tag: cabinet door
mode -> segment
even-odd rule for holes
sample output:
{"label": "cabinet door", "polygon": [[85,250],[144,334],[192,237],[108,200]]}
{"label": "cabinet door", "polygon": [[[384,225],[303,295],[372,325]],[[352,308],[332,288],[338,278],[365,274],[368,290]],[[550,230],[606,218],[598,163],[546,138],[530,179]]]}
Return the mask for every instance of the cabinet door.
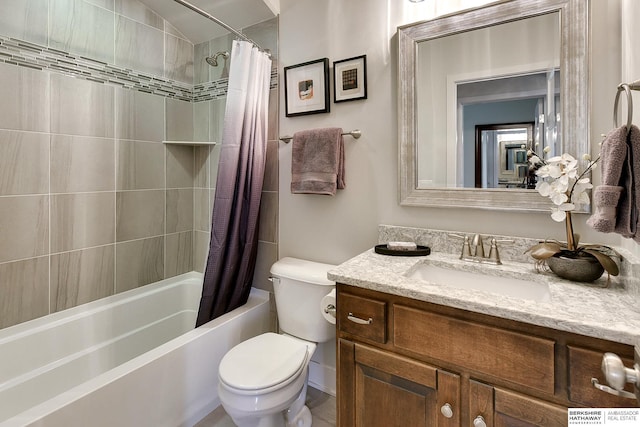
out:
{"label": "cabinet door", "polygon": [[[338,388],[339,411],[338,426],[343,427],[370,427],[374,426],[397,427],[436,427],[459,427],[460,420],[459,376],[435,368],[417,361],[373,348],[341,339],[338,352],[340,373]],[[442,391],[441,397],[439,387]]]}
{"label": "cabinet door", "polygon": [[567,425],[568,421],[566,408],[509,391],[496,388],[494,388],[494,427],[535,427],[539,426],[552,427],[563,427]]}
{"label": "cabinet door", "polygon": [[472,380],[469,380],[469,409],[470,425],[478,427],[536,427],[540,426],[551,427],[567,426],[567,409],[563,407],[539,400],[534,398],[498,388]]}

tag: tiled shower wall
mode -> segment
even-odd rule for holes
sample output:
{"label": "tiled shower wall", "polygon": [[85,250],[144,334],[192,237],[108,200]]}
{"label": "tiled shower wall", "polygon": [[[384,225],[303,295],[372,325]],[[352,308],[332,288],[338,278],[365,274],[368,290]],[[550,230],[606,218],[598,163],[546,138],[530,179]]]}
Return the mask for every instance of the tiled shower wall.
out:
{"label": "tiled shower wall", "polygon": [[[3,0],[0,4],[0,36],[25,41],[41,47],[69,53],[70,63],[81,57],[100,62],[176,88],[179,95],[160,96],[143,87],[97,82],[92,78],[46,66],[34,66],[21,60],[32,50],[28,45],[0,56],[0,328],[11,325],[192,270],[202,271],[206,255],[219,147],[197,147],[161,144],[163,140],[220,140],[225,98],[196,102],[183,95],[194,91],[194,46],[158,15],[134,0]],[[266,287],[265,267],[277,257],[277,171],[276,127],[270,129],[268,172],[265,184],[265,198],[256,286]],[[269,124],[277,125],[277,89],[273,89]],[[277,20],[269,25],[277,38]],[[64,59],[56,64],[67,67]]]}

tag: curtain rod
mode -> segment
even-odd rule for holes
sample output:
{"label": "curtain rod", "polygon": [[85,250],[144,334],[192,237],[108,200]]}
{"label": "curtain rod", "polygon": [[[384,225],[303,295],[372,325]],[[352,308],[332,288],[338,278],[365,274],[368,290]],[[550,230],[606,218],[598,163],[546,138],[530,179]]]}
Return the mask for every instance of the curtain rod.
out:
{"label": "curtain rod", "polygon": [[264,49],[257,43],[251,39],[229,25],[200,8],[184,0],[174,0],[175,2],[180,4],[205,17],[226,29],[238,37],[244,40],[253,44],[259,49],[264,52],[269,53]]}

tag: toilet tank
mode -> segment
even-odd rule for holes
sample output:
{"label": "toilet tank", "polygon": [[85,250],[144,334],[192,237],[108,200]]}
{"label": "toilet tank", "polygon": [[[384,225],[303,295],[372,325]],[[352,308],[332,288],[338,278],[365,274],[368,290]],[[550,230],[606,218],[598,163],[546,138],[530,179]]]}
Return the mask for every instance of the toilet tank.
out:
{"label": "toilet tank", "polygon": [[327,271],[335,267],[334,265],[320,263],[293,258],[285,257],[273,264],[270,271],[273,279],[274,291],[279,325],[282,332],[305,340],[319,343],[335,339],[335,325],[328,322],[322,315],[320,305],[321,299],[335,287],[335,282],[327,280]]}

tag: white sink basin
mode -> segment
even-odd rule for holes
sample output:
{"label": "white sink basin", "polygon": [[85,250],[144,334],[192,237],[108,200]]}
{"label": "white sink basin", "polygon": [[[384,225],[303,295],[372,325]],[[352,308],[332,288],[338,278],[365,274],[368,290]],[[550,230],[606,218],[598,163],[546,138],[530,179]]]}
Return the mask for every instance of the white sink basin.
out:
{"label": "white sink basin", "polygon": [[530,280],[501,276],[497,276],[476,272],[466,271],[425,263],[418,266],[406,274],[408,278],[456,288],[489,292],[505,296],[537,301],[550,301],[550,293],[548,284]]}

